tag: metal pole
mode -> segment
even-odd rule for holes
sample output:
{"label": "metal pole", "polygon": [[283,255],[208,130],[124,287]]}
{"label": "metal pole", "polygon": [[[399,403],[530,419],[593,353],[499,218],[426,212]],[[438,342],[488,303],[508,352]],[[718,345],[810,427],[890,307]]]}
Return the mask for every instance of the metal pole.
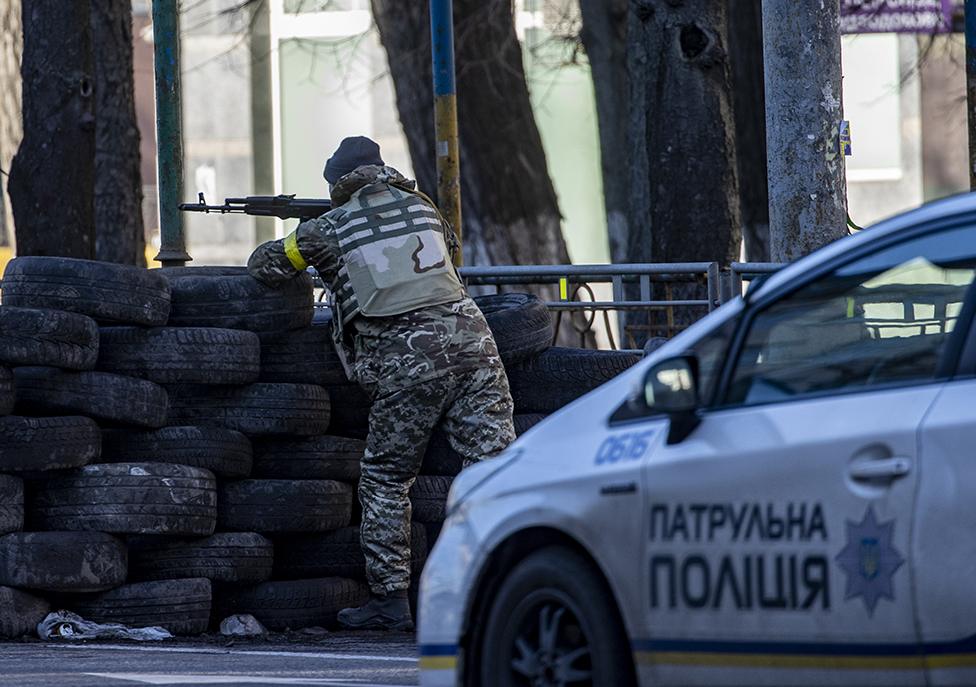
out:
{"label": "metal pole", "polygon": [[157,178],[161,240],[159,254],[154,258],[165,266],[181,266],[191,259],[185,248],[182,216],[177,206],[182,202],[183,172],[180,61],[179,0],[152,0],[156,109]]}
{"label": "metal pole", "polygon": [[847,234],[845,161],[839,147],[840,124],[843,117],[841,95],[841,49],[839,25],[840,0],[824,0],[820,3],[794,0],[763,0],[762,5],[767,137],[770,244],[771,260],[779,262],[789,262]]}
{"label": "metal pole", "polygon": [[969,144],[969,168],[970,190],[976,190],[976,0],[966,0],[965,5],[966,72],[967,78],[968,122]]}
{"label": "metal pole", "polygon": [[[255,195],[274,195],[274,170],[273,93],[272,48],[269,2],[252,3],[250,22],[251,92],[250,98],[253,190]],[[254,217],[256,244],[275,239],[275,219],[268,217]]]}
{"label": "metal pole", "polygon": [[[458,128],[453,35],[453,15],[452,0],[430,0],[433,71],[433,80],[438,188],[438,203],[442,213],[452,225],[460,246],[462,244]],[[459,266],[464,262],[460,249],[454,262]]]}

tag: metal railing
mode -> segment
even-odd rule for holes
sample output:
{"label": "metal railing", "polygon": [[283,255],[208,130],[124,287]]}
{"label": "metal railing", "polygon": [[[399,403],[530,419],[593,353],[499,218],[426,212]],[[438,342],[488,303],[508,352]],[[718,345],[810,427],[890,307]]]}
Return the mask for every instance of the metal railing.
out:
{"label": "metal railing", "polygon": [[[676,324],[675,309],[698,309],[707,313],[720,303],[720,270],[717,262],[692,262],[688,263],[641,263],[619,264],[555,265],[472,266],[461,268],[461,276],[468,287],[521,287],[534,286],[548,308],[555,313],[555,337],[559,333],[564,314],[568,314],[570,326],[579,337],[580,345],[604,343],[613,349],[619,349],[617,338],[627,339],[628,326],[616,327],[610,313],[642,311],[662,311],[664,320],[659,326],[670,336],[680,327]],[[690,285],[698,297],[672,297],[676,284]],[[609,298],[597,298],[597,292],[607,290],[594,287],[601,284],[610,286]],[[602,319],[602,332],[595,327],[598,316]]]}
{"label": "metal railing", "polygon": [[723,303],[743,293],[743,283],[758,278],[767,276],[781,269],[785,263],[759,262],[747,262],[743,263],[735,262],[730,265],[728,272],[723,272],[724,278],[721,298]]}
{"label": "metal railing", "polygon": [[[741,293],[743,283],[757,276],[774,272],[780,265],[772,263],[735,263],[723,270],[717,262],[689,262],[685,263],[631,263],[615,264],[467,266],[460,269],[463,282],[474,292],[527,290],[539,294],[554,315],[556,336],[567,316],[569,325],[579,338],[579,345],[597,345],[614,349],[634,350],[640,335],[673,336],[698,318]],[[655,324],[632,324],[636,318],[626,313],[653,312],[659,313]]]}

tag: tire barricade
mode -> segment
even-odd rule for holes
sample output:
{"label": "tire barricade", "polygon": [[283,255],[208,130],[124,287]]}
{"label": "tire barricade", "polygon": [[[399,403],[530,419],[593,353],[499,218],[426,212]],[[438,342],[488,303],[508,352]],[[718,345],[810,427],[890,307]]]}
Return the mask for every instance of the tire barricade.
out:
{"label": "tire barricade", "polygon": [[[0,304],[0,639],[30,634],[51,608],[63,608],[95,622],[119,622],[134,627],[161,626],[178,635],[213,631],[228,613],[250,613],[273,631],[334,626],[337,611],[367,599],[364,563],[359,544],[357,486],[371,400],[344,375],[330,337],[327,310],[314,311],[312,279],[304,274],[281,289],[268,289],[238,268],[191,267],[153,270],[75,259],[30,257],[11,260],[3,279]],[[476,297],[497,339],[515,399],[517,433],[636,362],[635,354],[552,348],[552,322],[542,301],[526,293]],[[442,525],[448,489],[462,462],[446,435],[438,430],[428,444],[420,475],[411,489],[413,598],[423,565]]]}

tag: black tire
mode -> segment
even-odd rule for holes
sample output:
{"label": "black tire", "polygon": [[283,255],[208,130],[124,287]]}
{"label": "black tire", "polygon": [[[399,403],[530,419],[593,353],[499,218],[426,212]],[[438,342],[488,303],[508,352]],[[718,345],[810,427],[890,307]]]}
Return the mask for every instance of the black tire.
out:
{"label": "black tire", "polygon": [[[463,468],[463,457],[454,450],[450,443],[446,432],[439,426],[431,435],[421,467],[420,475],[441,475],[456,476]],[[516,436],[519,436],[544,418],[544,414],[521,414],[513,417]]]}
{"label": "black tire", "polygon": [[350,521],[353,496],[353,489],[351,485],[329,480],[245,480],[221,485],[219,499],[219,525],[222,530],[233,531],[247,531],[273,533],[280,532],[318,532],[332,530],[347,526]]}
{"label": "black tire", "polygon": [[333,402],[329,432],[334,435],[352,438],[365,439],[368,434],[369,418],[372,401],[363,389],[356,384],[347,384],[328,388]]}
{"label": "black tire", "polygon": [[360,465],[365,449],[365,442],[357,439],[324,435],[305,439],[260,439],[255,441],[253,476],[257,478],[286,479],[323,479],[354,483],[360,478]]}
{"label": "black tire", "polygon": [[170,393],[170,424],[221,426],[250,435],[287,435],[308,436],[326,433],[330,419],[330,407],[329,394],[323,387],[305,384],[284,384],[256,383],[244,387],[224,386],[212,386],[193,384],[167,386]]}
{"label": "black tire", "polygon": [[207,538],[176,541],[154,537],[140,537],[130,539],[130,579],[141,581],[190,578],[206,578],[216,582],[237,583],[259,583],[271,578],[273,563],[273,545],[270,540],[256,533],[217,533]]}
{"label": "black tire", "polygon": [[159,271],[168,279],[172,292],[172,307],[168,325],[182,327],[218,327],[259,332],[274,332],[307,327],[312,321],[314,305],[312,277],[304,273],[276,288],[266,286],[249,275],[245,267],[228,267],[213,266],[164,268]]}
{"label": "black tire", "polygon": [[[483,687],[513,687],[524,684],[533,684],[532,677],[521,675],[516,679],[512,666],[513,660],[521,655],[517,645],[546,643],[543,637],[552,637],[552,645],[536,647],[542,660],[536,662],[541,676],[552,669],[555,659],[588,646],[589,650],[569,665],[576,670],[590,670],[591,678],[585,684],[623,686],[636,684],[630,645],[624,632],[610,591],[600,575],[576,554],[562,547],[550,547],[532,553],[511,570],[490,602],[486,623],[479,635],[480,643],[475,652],[471,673]],[[544,622],[551,633],[540,631]]]}
{"label": "black tire", "polygon": [[215,530],[217,494],[215,477],[208,471],[190,467],[157,463],[118,463],[90,465],[37,485],[31,499],[30,518],[33,528],[41,530],[98,531],[113,533],[154,534],[177,536],[209,536]]}
{"label": "black tire", "polygon": [[499,353],[505,365],[514,364],[543,351],[551,346],[554,334],[551,316],[543,301],[535,295],[524,293],[506,293],[474,297],[475,302],[484,314],[498,347]]}
{"label": "black tire", "polygon": [[0,418],[0,472],[36,472],[80,467],[98,459],[100,451],[101,433],[95,422],[89,418],[77,416],[42,418],[8,416]]}
{"label": "black tire", "polygon": [[266,582],[250,588],[237,588],[221,587],[216,590],[215,602],[219,617],[223,618],[233,614],[251,614],[269,629],[276,631],[294,630],[318,626],[332,628],[336,626],[336,615],[342,609],[364,604],[370,598],[366,584],[354,580],[332,577],[312,579]]}
{"label": "black tire", "polygon": [[519,437],[544,419],[547,415],[540,413],[526,413],[524,414],[517,414],[513,416],[513,420],[516,436]]}
{"label": "black tire", "polygon": [[25,518],[24,481],[19,477],[0,474],[0,534],[5,534],[22,530]]}
{"label": "black tire", "polygon": [[107,327],[102,329],[97,364],[98,370],[145,379],[156,383],[245,384],[257,381],[260,369],[260,341],[255,333],[229,329],[162,327],[149,329],[130,327]]}
{"label": "black tire", "polygon": [[197,578],[134,583],[94,596],[81,596],[65,599],[65,607],[86,619],[101,623],[119,623],[136,628],[154,626],[161,626],[176,635],[193,635],[205,632],[208,626],[212,599],[210,580]]}
{"label": "black tire", "polygon": [[640,355],[624,352],[554,347],[539,355],[508,368],[507,374],[515,406],[516,413],[551,413],[568,404],[618,375],[640,360]]}
{"label": "black tire", "polygon": [[428,551],[432,551],[443,528],[443,520],[442,522],[428,523],[424,524],[426,534],[426,538],[428,546]]}
{"label": "black tire", "polygon": [[175,426],[149,431],[140,431],[116,429],[103,430],[101,463],[130,462],[155,462],[189,466],[212,471],[217,477],[235,479],[250,476],[252,464],[252,449],[250,440],[244,435],[237,431],[216,427]]}
{"label": "black tire", "polygon": [[15,390],[12,370],[8,368],[0,366],[0,416],[12,413],[15,406]]}
{"label": "black tire", "polygon": [[261,371],[259,381],[286,383],[308,383],[326,386],[346,385],[350,383],[334,346],[330,324],[326,323],[286,332],[266,334],[261,337]]}
{"label": "black tire", "polygon": [[[326,533],[298,535],[275,538],[276,552],[274,575],[276,579],[303,579],[321,577],[339,577],[366,581],[366,563],[361,544],[359,527],[345,527],[338,530]],[[428,549],[425,526],[419,523],[411,523],[411,569],[413,576],[419,576],[427,557]]]}
{"label": "black tire", "polygon": [[453,477],[449,476],[439,476],[419,475],[409,491],[409,496],[412,506],[412,518],[415,522],[426,523],[442,522],[446,518],[445,509],[446,501]]}
{"label": "black tire", "polygon": [[668,343],[669,339],[662,337],[649,337],[643,347],[643,357],[646,357],[664,345]]}
{"label": "black tire", "polygon": [[100,532],[32,532],[10,534],[0,537],[0,584],[50,592],[101,592],[125,583],[127,572],[127,550],[122,540]]}
{"label": "black tire", "polygon": [[26,635],[32,635],[36,633],[37,625],[50,613],[50,606],[46,600],[16,589],[8,587],[0,587],[0,639],[16,639]]}
{"label": "black tire", "polygon": [[55,310],[0,306],[0,364],[52,366],[71,370],[89,370],[94,368],[99,346],[99,331],[96,322],[89,317],[74,313]]}
{"label": "black tire", "polygon": [[23,415],[61,415],[80,414],[110,423],[154,428],[163,426],[166,422],[168,407],[167,393],[162,387],[149,381],[103,372],[71,372],[49,367],[20,367],[14,369],[16,400],[16,410]]}
{"label": "black tire", "polygon": [[2,282],[4,304],[8,306],[62,310],[90,316],[98,321],[151,326],[165,325],[170,313],[170,286],[160,271],[112,263],[56,257],[27,256],[15,258],[6,267]]}
{"label": "black tire", "polygon": [[437,427],[432,433],[421,465],[420,475],[442,475],[455,476],[463,469],[463,457],[454,450],[449,441],[447,434],[441,427]]}

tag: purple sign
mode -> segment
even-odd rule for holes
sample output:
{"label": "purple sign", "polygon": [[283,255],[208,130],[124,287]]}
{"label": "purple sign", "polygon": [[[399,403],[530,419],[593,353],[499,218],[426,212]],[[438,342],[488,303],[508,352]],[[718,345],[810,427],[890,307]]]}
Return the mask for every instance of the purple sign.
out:
{"label": "purple sign", "polygon": [[943,33],[951,30],[953,0],[840,0],[841,17],[840,22],[841,33]]}

